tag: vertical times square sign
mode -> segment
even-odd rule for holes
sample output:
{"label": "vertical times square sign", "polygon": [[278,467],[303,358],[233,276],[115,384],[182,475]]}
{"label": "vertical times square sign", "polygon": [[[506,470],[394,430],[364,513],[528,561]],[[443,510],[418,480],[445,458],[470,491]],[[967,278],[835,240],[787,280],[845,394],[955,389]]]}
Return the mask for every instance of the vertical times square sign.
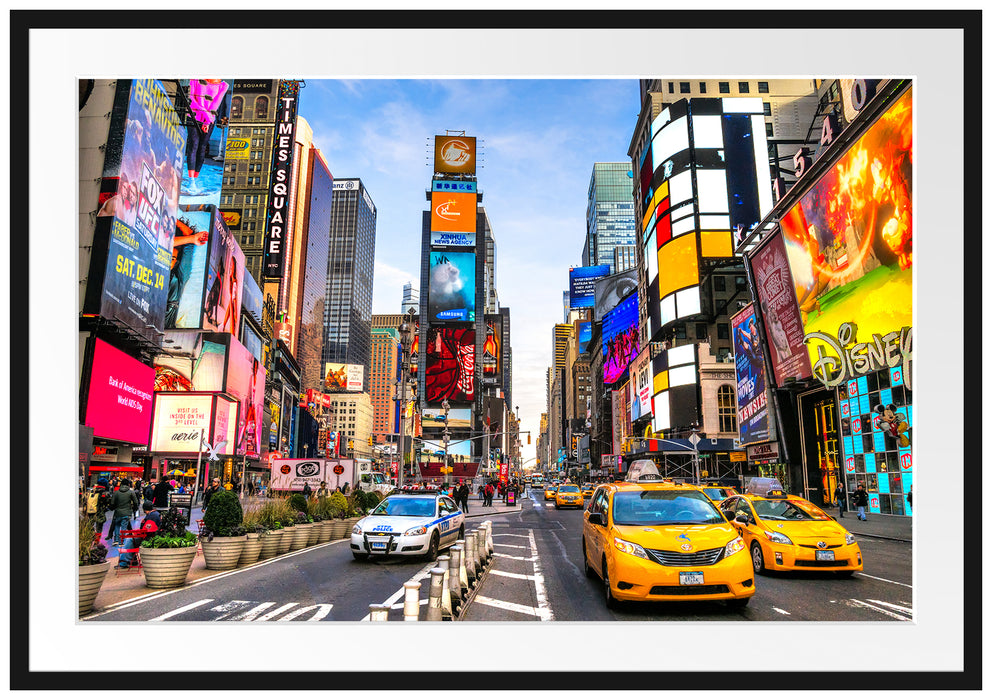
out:
{"label": "vertical times square sign", "polygon": [[282,80],[279,85],[277,114],[269,197],[265,242],[264,276],[274,278],[282,277],[284,253],[283,245],[287,232],[287,222],[290,209],[289,197],[295,142],[295,133],[299,86],[297,81]]}

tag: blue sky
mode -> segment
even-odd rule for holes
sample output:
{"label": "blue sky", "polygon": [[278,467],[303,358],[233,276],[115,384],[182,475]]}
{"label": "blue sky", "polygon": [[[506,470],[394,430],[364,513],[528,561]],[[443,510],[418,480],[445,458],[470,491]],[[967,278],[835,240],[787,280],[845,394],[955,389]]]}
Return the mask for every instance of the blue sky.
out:
{"label": "blue sky", "polygon": [[552,357],[552,325],[563,321],[562,292],[568,288],[568,267],[581,264],[588,187],[594,162],[628,161],[627,151],[639,110],[637,80],[575,79],[446,80],[412,79],[308,80],[300,95],[299,114],[307,119],[335,179],[361,178],[378,208],[373,313],[398,313],[403,284],[410,280],[419,288],[421,213],[428,208],[424,193],[429,186],[432,136],[452,129],[480,139],[482,166],[477,176],[497,244],[496,277],[500,304],[511,309],[513,360],[513,403],[520,407],[524,430],[532,430],[532,445],[523,444],[523,457],[534,457],[541,413],[546,409],[545,374]]}

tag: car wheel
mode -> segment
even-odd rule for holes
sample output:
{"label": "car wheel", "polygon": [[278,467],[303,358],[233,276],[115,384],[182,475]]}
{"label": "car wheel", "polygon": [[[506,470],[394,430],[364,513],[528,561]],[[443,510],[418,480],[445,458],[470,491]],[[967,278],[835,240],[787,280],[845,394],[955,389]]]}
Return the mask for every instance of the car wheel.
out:
{"label": "car wheel", "polygon": [[746,607],[749,603],[751,599],[751,595],[747,597],[732,599],[726,601],[727,605],[730,609],[742,609]]}
{"label": "car wheel", "polygon": [[366,553],[352,552],[354,559],[358,561],[366,561],[370,556]]}
{"label": "car wheel", "polygon": [[604,589],[604,596],[607,609],[616,610],[620,607],[620,603],[613,595],[611,589],[607,565],[605,559],[602,561],[602,577]]}
{"label": "car wheel", "polygon": [[557,510],[560,510],[560,506],[556,501],[555,505],[555,509]]}
{"label": "car wheel", "polygon": [[465,529],[463,524],[462,526],[460,526],[456,540],[463,540],[465,536]]}
{"label": "car wheel", "polygon": [[752,543],[750,550],[754,573],[761,573],[765,570],[761,545],[756,541]]}
{"label": "car wheel", "polygon": [[582,545],[583,565],[583,570],[586,577],[592,579],[596,577],[595,572],[591,567],[589,561],[586,549],[586,545],[583,537]]}
{"label": "car wheel", "polygon": [[425,558],[427,560],[432,560],[437,557],[439,548],[439,537],[437,532],[435,531],[431,537],[430,543]]}

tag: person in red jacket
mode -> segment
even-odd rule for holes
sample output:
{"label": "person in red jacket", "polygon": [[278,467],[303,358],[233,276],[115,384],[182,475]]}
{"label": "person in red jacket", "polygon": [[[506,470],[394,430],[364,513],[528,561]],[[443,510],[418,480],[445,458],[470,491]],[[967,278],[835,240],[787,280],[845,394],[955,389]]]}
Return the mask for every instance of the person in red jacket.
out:
{"label": "person in red jacket", "polygon": [[[151,509],[145,516],[141,524],[140,529],[144,531],[146,536],[157,531],[161,525],[161,515],[157,510]],[[134,560],[134,554],[130,552],[121,552],[116,569],[126,569],[137,564]],[[125,538],[121,547],[122,550],[134,549],[135,544],[135,539],[130,537]]]}

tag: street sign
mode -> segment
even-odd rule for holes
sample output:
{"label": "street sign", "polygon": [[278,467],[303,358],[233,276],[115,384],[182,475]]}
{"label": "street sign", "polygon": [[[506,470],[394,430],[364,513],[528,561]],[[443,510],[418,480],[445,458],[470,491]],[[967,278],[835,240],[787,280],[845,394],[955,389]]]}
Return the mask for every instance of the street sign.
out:
{"label": "street sign", "polygon": [[689,441],[693,446],[695,448],[701,440],[697,434],[693,433],[688,439]]}

